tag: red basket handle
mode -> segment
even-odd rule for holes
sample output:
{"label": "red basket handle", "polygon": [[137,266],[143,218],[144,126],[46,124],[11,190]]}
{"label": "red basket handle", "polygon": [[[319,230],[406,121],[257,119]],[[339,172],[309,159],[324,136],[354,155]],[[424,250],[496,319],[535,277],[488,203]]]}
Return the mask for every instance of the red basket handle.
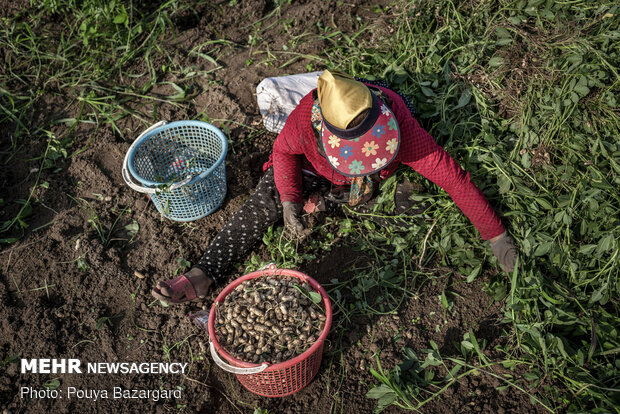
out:
{"label": "red basket handle", "polygon": [[257,367],[247,368],[236,367],[228,364],[223,360],[221,359],[216,350],[214,344],[210,340],[210,347],[211,355],[215,363],[221,368],[228,372],[236,374],[254,374],[259,373],[265,370],[269,366],[266,362]]}

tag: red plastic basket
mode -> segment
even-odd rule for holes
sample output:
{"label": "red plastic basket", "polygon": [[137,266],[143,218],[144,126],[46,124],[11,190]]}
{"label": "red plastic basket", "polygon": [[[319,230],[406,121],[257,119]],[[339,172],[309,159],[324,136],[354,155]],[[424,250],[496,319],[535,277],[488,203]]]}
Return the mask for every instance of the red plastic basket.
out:
{"label": "red plastic basket", "polygon": [[[332,319],[332,310],[330,301],[326,292],[313,278],[295,270],[277,268],[271,264],[268,268],[247,274],[237,279],[227,286],[218,296],[212,306],[208,322],[208,331],[210,339],[211,354],[217,365],[229,372],[234,373],[245,388],[259,395],[269,397],[280,397],[292,394],[300,390],[310,383],[319,370],[322,358],[324,342],[330,330]],[[218,341],[215,332],[215,323],[218,304],[240,284],[250,279],[272,275],[278,275],[294,277],[306,282],[320,294],[326,311],[326,318],[323,330],[316,342],[307,350],[293,359],[275,364],[264,363],[260,365],[243,361],[231,356]],[[221,360],[220,355],[225,361]]]}

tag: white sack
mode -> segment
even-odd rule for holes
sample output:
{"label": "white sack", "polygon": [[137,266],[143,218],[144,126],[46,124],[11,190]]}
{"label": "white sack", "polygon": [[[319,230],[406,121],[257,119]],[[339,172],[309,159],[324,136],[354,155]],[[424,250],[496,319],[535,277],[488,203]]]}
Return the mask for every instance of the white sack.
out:
{"label": "white sack", "polygon": [[306,73],[286,76],[267,78],[260,82],[256,89],[258,106],[266,129],[272,132],[279,133],[282,129],[289,115],[304,96],[317,87],[317,82],[318,78],[322,72]]}

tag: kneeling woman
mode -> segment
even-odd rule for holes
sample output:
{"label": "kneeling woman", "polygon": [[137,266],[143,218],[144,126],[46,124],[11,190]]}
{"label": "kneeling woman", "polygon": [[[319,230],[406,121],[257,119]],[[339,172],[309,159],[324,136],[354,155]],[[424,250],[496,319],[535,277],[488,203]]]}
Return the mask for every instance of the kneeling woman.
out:
{"label": "kneeling woman", "polygon": [[172,279],[159,282],[152,292],[156,298],[169,302],[180,303],[204,297],[215,284],[223,282],[232,264],[245,257],[270,226],[283,218],[287,231],[299,236],[305,231],[299,219],[304,198],[311,195],[311,209],[321,209],[336,215],[341,202],[355,209],[361,208],[372,199],[381,180],[390,176],[400,164],[405,164],[444,189],[477,229],[484,240],[489,240],[493,251],[505,271],[512,272],[518,252],[497,215],[483,194],[472,182],[469,175],[450,157],[416,121],[408,101],[391,89],[358,81],[343,73],[325,70],[318,79],[317,88],[305,96],[289,116],[283,129],[275,141],[270,159],[264,166],[265,172],[255,191],[238,211],[217,234],[197,264],[187,273]]}

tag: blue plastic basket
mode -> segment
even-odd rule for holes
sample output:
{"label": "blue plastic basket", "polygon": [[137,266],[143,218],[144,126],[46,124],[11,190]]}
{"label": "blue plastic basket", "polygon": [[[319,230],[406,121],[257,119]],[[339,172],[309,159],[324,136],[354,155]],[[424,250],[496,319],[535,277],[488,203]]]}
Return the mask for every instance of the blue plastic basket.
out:
{"label": "blue plastic basket", "polygon": [[180,221],[190,221],[199,219],[211,213],[220,206],[226,195],[225,157],[227,152],[227,141],[225,136],[216,126],[200,121],[180,121],[169,123],[161,121],[143,132],[135,141],[126,154],[122,172],[125,182],[134,190],[148,194],[160,213],[171,220]]}

